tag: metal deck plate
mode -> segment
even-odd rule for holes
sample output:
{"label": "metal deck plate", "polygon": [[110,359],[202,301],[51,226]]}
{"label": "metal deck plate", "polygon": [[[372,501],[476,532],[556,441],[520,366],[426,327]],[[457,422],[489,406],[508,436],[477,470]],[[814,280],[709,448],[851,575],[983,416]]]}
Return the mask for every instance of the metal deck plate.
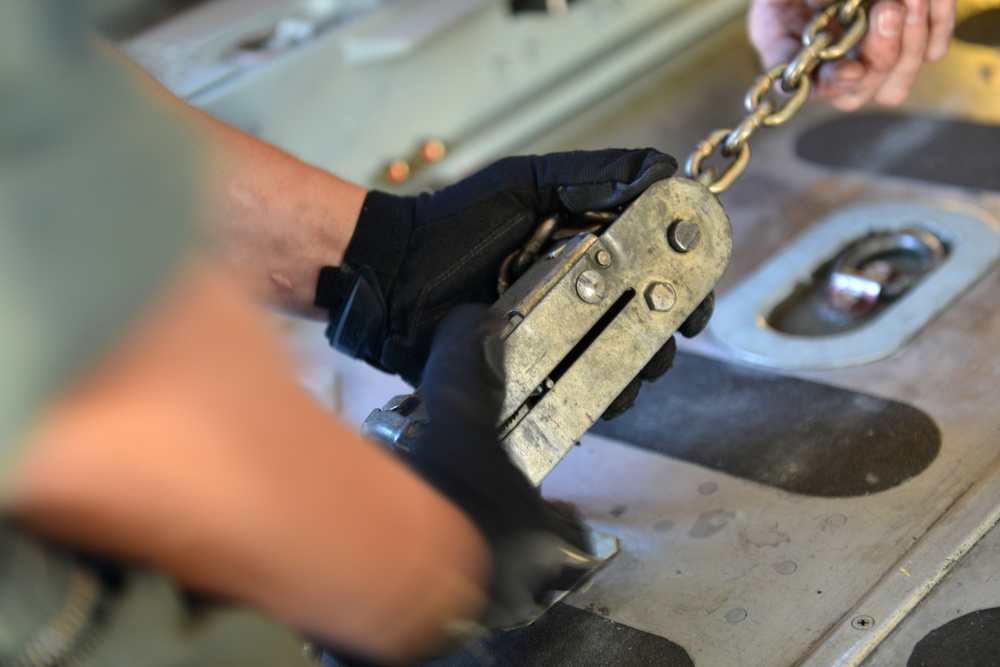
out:
{"label": "metal deck plate", "polygon": [[[570,622],[587,631],[602,619],[679,645],[698,667],[818,665],[899,665],[919,639],[955,615],[945,609],[929,614],[938,592],[952,591],[958,601],[940,603],[948,607],[967,606],[952,579],[969,554],[995,571],[1000,559],[996,549],[975,547],[1000,517],[1000,273],[994,268],[893,356],[852,368],[784,374],[910,407],[928,416],[941,431],[940,452],[911,478],[874,494],[845,497],[808,496],[594,435],[585,437],[544,483],[549,496],[576,503],[597,529],[619,537],[622,551],[586,590],[568,598]],[[454,127],[465,143],[455,161],[435,175],[447,179],[483,161],[490,152],[534,152],[615,146],[655,146],[683,158],[708,131],[740,119],[743,93],[759,72],[740,20],[626,86],[608,85],[615,76],[636,75],[646,67],[597,62],[593,73],[603,85],[588,88],[580,76],[557,90],[560,104],[539,104],[535,119],[513,108],[497,132],[487,131],[491,114]],[[318,164],[355,163],[359,179],[371,174],[386,157],[413,150],[413,125],[403,131],[407,101],[420,99],[435,109],[457,110],[452,97],[440,98],[417,75],[454,62],[454,53],[477,53],[483,43],[460,31],[437,43],[422,62],[396,63],[391,69],[413,83],[387,93],[391,71],[378,78],[358,68],[332,89],[317,90],[312,83],[322,75],[324,44],[295,54],[287,67],[262,70],[259,87],[217,89],[202,98],[213,110]],[[827,165],[802,159],[795,151],[798,138],[828,125],[837,113],[814,103],[786,126],[758,134],[748,174],[721,198],[735,229],[731,269],[717,289],[720,296],[821,219],[850,206],[914,204],[947,209],[955,200],[1000,216],[1000,195],[996,191]],[[946,60],[926,66],[914,95],[899,114],[950,118],[977,124],[1000,125],[1000,52],[990,46],[956,43]],[[343,371],[342,409],[356,411],[358,421],[401,387],[327,352],[313,358]],[[329,111],[348,86],[360,91],[351,104],[378,115],[336,117],[343,126],[373,126],[392,145],[371,147],[371,137],[344,147],[322,132],[333,116]],[[510,144],[565,116],[562,102],[573,99],[580,113],[542,139],[516,149]],[[706,356],[733,362],[731,354],[705,337],[681,345]],[[976,586],[976,610],[1000,606],[1000,591]],[[497,45],[519,67],[530,67],[520,42]],[[652,54],[652,38],[669,40],[677,31],[647,32],[635,47]],[[529,658],[495,655],[493,665],[527,665]],[[703,419],[722,420],[732,417],[722,403]],[[565,44],[542,40],[541,45],[564,55]],[[991,3],[962,2],[963,15]],[[501,80],[485,60],[482,79]],[[951,153],[938,156],[939,169],[950,170]],[[830,409],[819,399],[815,411]]]}

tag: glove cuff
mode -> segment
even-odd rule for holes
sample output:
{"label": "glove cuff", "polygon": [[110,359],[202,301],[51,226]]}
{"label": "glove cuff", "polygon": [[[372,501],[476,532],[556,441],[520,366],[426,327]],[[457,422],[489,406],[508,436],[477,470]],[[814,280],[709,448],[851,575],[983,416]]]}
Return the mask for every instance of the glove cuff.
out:
{"label": "glove cuff", "polygon": [[321,269],[317,283],[314,305],[329,311],[329,324],[326,334],[331,346],[353,357],[376,361],[388,326],[386,299],[400,269],[413,225],[415,200],[372,190],[366,196],[357,223],[340,267],[327,266]]}

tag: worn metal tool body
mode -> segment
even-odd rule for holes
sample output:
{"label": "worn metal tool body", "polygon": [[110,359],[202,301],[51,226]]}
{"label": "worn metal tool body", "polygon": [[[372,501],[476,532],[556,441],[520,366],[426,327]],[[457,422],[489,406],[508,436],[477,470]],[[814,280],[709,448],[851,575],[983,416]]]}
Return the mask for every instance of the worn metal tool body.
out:
{"label": "worn metal tool body", "polygon": [[[732,247],[732,231],[722,206],[708,188],[690,179],[678,178],[657,182],[641,195],[601,235],[581,234],[543,257],[509,288],[490,310],[503,330],[506,395],[498,427],[502,444],[515,462],[532,482],[538,485],[715,287],[727,267]],[[418,435],[427,418],[418,394],[396,397],[367,419],[362,429],[367,436],[395,447],[407,447]]]}

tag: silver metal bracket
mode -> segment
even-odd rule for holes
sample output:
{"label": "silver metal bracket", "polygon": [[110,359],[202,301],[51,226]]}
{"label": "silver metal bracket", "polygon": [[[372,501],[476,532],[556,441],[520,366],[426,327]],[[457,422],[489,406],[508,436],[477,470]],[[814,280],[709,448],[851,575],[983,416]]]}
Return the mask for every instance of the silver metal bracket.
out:
{"label": "silver metal bracket", "polygon": [[[692,180],[677,178],[658,182],[637,198],[601,236],[583,234],[536,264],[507,291],[490,310],[503,325],[506,394],[499,424],[502,444],[527,477],[537,486],[716,286],[728,265],[732,247],[732,231],[722,206],[707,188]],[[412,395],[395,397],[381,410],[373,411],[361,429],[365,435],[393,447],[406,447],[426,421],[421,402]]]}
{"label": "silver metal bracket", "polygon": [[669,179],[650,186],[600,237],[585,235],[563,249],[559,256],[539,262],[511,287],[492,309],[507,324],[504,333],[506,396],[502,412],[502,441],[509,454],[534,484],[539,484],[710,293],[727,269],[732,247],[732,235],[728,219],[719,201],[703,186],[689,179]]}

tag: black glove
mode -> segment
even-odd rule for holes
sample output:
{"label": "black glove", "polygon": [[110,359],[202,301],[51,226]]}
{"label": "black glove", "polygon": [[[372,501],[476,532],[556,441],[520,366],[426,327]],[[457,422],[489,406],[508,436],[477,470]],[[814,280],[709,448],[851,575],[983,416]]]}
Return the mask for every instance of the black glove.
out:
{"label": "black glove", "polygon": [[330,310],[328,336],[335,348],[399,376],[415,386],[420,383],[434,331],[443,316],[456,305],[468,302],[493,303],[498,297],[496,283],[501,262],[513,251],[522,247],[542,216],[556,212],[576,213],[614,209],[628,204],[655,182],[669,177],[676,171],[676,160],[653,149],[609,150],[506,158],[438,193],[402,198],[373,190],[368,194],[341,267],[327,267],[321,272],[315,305]]}
{"label": "black glove", "polygon": [[[633,406],[643,383],[655,381],[671,368],[675,358],[677,346],[674,337],[670,338],[631,382],[627,385],[602,414],[602,419],[609,420],[622,414]],[[678,332],[688,338],[696,336],[706,327],[714,311],[714,292],[710,292],[678,329]]]}
{"label": "black glove", "polygon": [[491,603],[481,624],[487,627],[503,627],[523,621],[537,610],[537,596],[553,587],[563,572],[588,559],[581,547],[582,527],[573,515],[553,509],[509,458],[499,443],[496,425],[504,396],[502,348],[495,332],[487,330],[485,305],[466,305],[455,309],[440,325],[430,354],[421,391],[430,418],[424,434],[406,450],[396,450],[415,471],[467,513],[481,531],[490,546],[494,561]]}

